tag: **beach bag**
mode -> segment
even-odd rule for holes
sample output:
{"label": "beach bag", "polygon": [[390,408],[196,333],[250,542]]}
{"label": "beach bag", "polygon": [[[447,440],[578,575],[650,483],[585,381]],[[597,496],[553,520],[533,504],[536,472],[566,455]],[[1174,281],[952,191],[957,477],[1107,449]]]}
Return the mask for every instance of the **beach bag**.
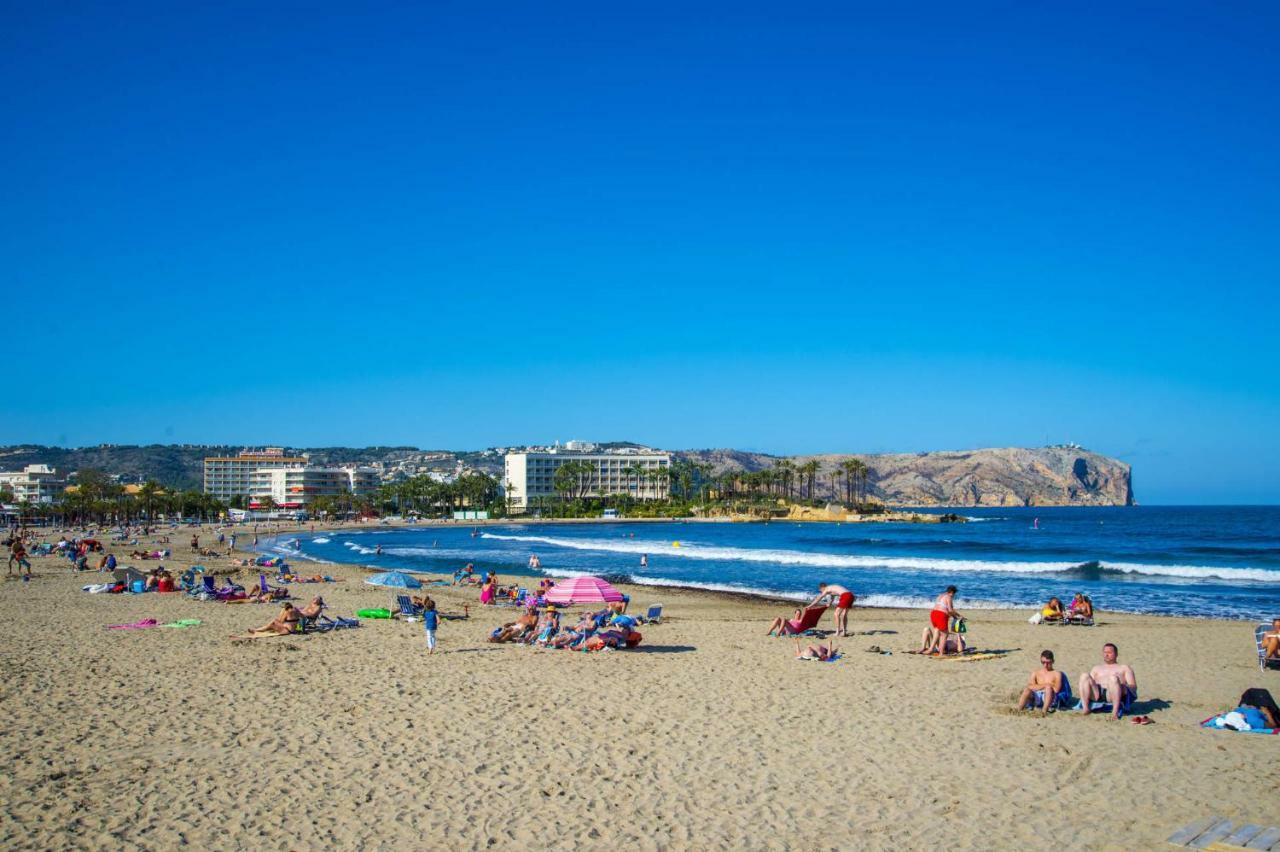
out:
{"label": "beach bag", "polygon": [[1043,617],[1041,613],[1037,612],[1032,615],[1028,620],[1029,623],[1035,625],[1042,623]]}

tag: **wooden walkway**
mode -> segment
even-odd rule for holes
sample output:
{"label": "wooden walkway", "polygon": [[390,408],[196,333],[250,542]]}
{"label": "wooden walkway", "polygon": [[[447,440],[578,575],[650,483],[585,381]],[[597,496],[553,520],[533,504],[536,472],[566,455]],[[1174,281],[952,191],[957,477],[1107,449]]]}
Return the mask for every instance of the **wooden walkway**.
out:
{"label": "wooden walkway", "polygon": [[1168,838],[1168,842],[1176,846],[1214,850],[1274,850],[1280,852],[1280,828],[1246,824],[1235,825],[1229,820],[1219,817],[1205,817],[1187,825]]}

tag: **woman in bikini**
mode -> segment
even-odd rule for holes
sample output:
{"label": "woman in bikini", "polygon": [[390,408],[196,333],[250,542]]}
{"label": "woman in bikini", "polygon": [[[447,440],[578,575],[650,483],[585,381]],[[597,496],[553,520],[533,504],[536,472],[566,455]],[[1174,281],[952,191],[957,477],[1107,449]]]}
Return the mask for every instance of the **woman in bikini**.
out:
{"label": "woman in bikini", "polygon": [[262,627],[249,632],[253,636],[278,635],[285,635],[295,632],[300,619],[299,613],[290,602],[285,602],[281,611],[276,618]]}

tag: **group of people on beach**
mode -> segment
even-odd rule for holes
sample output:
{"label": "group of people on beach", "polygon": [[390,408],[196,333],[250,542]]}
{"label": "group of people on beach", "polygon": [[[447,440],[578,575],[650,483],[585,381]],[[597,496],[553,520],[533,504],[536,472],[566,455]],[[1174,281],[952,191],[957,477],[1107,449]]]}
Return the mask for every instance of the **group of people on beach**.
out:
{"label": "group of people on beach", "polygon": [[[1102,661],[1079,677],[1079,710],[1086,714],[1091,713],[1095,705],[1109,706],[1112,719],[1119,719],[1132,705],[1137,698],[1137,681],[1132,666],[1118,662],[1118,647],[1113,643],[1105,643],[1102,649]],[[1055,656],[1051,650],[1045,649],[1040,656],[1041,667],[1032,672],[1018,700],[1017,709],[1039,708],[1044,715],[1056,709],[1067,709],[1065,705],[1073,695],[1063,672],[1055,670]],[[1141,723],[1149,721],[1146,716],[1137,716],[1134,721]]]}
{"label": "group of people on beach", "polygon": [[643,639],[636,629],[640,620],[625,613],[625,602],[608,603],[602,610],[584,612],[574,626],[562,627],[560,608],[553,604],[547,606],[540,612],[537,607],[530,607],[513,621],[504,624],[494,630],[488,639],[489,643],[517,643],[549,648],[588,651],[634,647]]}

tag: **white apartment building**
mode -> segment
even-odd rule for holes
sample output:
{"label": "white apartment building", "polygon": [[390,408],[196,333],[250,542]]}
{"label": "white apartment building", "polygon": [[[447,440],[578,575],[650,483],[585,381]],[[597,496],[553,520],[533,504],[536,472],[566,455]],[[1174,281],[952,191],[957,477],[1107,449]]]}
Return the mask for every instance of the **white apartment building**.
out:
{"label": "white apartment building", "polygon": [[360,495],[370,493],[378,487],[379,479],[375,469],[364,467],[343,467],[329,468],[314,466],[261,467],[253,473],[250,484],[248,509],[261,509],[262,500],[269,496],[278,509],[305,509],[317,497],[347,494]]}
{"label": "white apartment building", "polygon": [[65,491],[66,483],[65,479],[59,477],[55,469],[43,464],[27,465],[21,472],[0,472],[0,490],[9,490],[14,494],[13,503],[49,504],[57,501]]}
{"label": "white apartment building", "polygon": [[305,456],[287,457],[282,448],[270,447],[260,451],[245,449],[236,457],[210,457],[204,459],[204,492],[226,502],[234,496],[250,496],[255,474],[260,470],[270,468],[299,468],[308,465],[308,460]]}
{"label": "white apartment building", "polygon": [[586,496],[597,497],[626,493],[639,500],[666,499],[669,495],[669,482],[666,477],[653,476],[659,471],[669,471],[671,463],[670,454],[654,452],[604,453],[551,451],[514,452],[506,454],[504,483],[509,508],[512,513],[524,513],[539,499],[557,496],[554,480],[556,470],[568,461],[586,461],[594,468],[586,483]]}

